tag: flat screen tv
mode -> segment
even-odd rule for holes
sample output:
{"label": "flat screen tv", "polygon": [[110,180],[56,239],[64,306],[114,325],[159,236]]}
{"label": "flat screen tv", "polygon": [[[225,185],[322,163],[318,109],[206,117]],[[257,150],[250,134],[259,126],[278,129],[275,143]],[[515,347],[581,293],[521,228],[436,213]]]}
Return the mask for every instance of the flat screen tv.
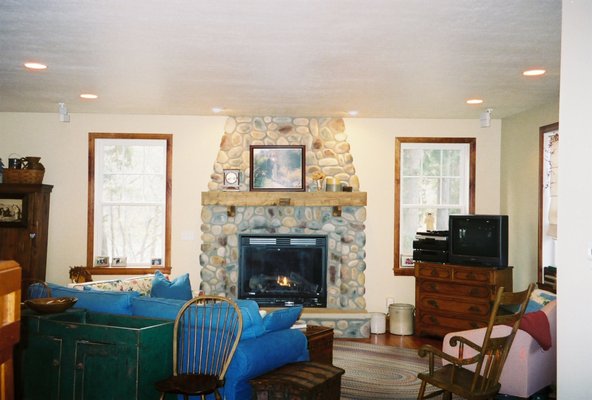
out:
{"label": "flat screen tv", "polygon": [[449,215],[449,263],[454,264],[468,265],[503,268],[508,266],[508,215]]}

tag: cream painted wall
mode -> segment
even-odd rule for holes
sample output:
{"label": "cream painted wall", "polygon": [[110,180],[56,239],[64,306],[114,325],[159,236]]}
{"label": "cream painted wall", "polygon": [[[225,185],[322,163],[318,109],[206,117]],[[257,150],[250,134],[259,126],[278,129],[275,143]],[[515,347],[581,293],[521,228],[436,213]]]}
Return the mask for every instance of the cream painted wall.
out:
{"label": "cream painted wall", "polygon": [[590,119],[590,94],[592,90],[592,54],[590,40],[592,36],[592,2],[585,0],[572,0],[562,2],[562,46],[560,112],[558,237],[557,257],[558,269],[558,372],[557,399],[582,400],[592,398],[592,386],[590,382],[590,351],[588,347],[590,328],[592,324],[592,312],[587,297],[592,279],[592,138]]}
{"label": "cream painted wall", "polygon": [[537,281],[538,259],[538,221],[539,167],[539,127],[559,121],[559,101],[503,119],[502,130],[501,161],[501,212],[509,215],[510,224],[509,229],[510,246],[509,263],[514,266],[514,290],[524,290],[529,283]]}
{"label": "cream painted wall", "polygon": [[[70,123],[59,123],[57,114],[0,113],[0,134],[4,159],[13,151],[22,155],[39,155],[46,168],[45,183],[54,185],[51,201],[47,281],[66,284],[69,266],[85,264],[86,255],[87,170],[88,132],[146,132],[174,134],[172,252],[173,276],[189,272],[194,289],[199,286],[200,220],[200,192],[205,191],[222,135],[225,121],[225,117],[72,114]],[[396,302],[414,304],[414,277],[394,277],[392,271],[393,260],[394,140],[396,136],[448,136],[477,138],[477,160],[476,211],[480,213],[498,213],[500,208],[499,193],[501,122],[493,119],[491,128],[480,128],[478,117],[473,120],[442,120],[346,119],[346,125],[356,169],[361,181],[361,190],[368,192],[367,223],[367,241],[366,298],[368,311],[386,311],[386,297],[394,297]]]}
{"label": "cream painted wall", "polygon": [[415,278],[404,276],[394,277],[392,270],[394,247],[394,157],[395,137],[477,137],[476,194],[476,213],[499,213],[499,187],[501,120],[492,120],[491,128],[480,128],[479,119],[474,120],[444,120],[428,119],[424,120],[390,119],[347,119],[345,122],[355,166],[360,179],[361,190],[368,192],[368,200],[366,230],[367,240],[366,299],[368,311],[386,312],[386,297],[394,297],[396,303],[415,304]]}
{"label": "cream painted wall", "polygon": [[[200,193],[206,190],[215,157],[223,131],[225,117],[122,115],[71,114],[71,123],[59,123],[57,114],[0,113],[0,136],[2,140],[2,158],[6,159],[9,153],[17,153],[23,156],[32,155],[41,156],[46,169],[44,183],[54,185],[51,197],[47,276],[48,281],[58,283],[68,283],[68,266],[86,264],[87,187],[88,132],[121,132],[170,133],[174,135],[173,144],[172,254],[173,276],[189,272],[193,286],[197,288],[199,284],[200,216]],[[110,276],[96,276],[95,279],[108,279]]]}

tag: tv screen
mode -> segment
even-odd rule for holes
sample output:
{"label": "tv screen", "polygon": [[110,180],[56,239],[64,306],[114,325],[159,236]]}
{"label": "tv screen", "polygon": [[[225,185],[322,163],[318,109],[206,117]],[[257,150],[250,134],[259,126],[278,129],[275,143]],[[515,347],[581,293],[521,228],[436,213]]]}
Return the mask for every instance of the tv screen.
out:
{"label": "tv screen", "polygon": [[506,267],[508,263],[508,217],[504,215],[451,215],[449,218],[449,262],[454,264],[475,265],[498,267]]}

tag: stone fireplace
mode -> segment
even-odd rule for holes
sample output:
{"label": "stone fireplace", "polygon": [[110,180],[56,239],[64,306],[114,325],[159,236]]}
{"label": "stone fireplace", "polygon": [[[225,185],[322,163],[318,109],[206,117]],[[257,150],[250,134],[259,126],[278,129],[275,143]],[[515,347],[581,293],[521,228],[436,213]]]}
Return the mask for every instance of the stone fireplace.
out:
{"label": "stone fireplace", "polygon": [[[239,298],[240,240],[245,235],[289,235],[326,237],[326,309],[306,308],[302,318],[308,322],[333,327],[337,337],[366,337],[369,333],[369,317],[365,309],[365,244],[366,194],[359,191],[359,182],[356,174],[343,120],[338,118],[240,117],[228,117],[207,191],[202,194],[202,245],[200,257],[201,273],[201,288],[204,292]],[[353,188],[352,192],[249,192],[250,145],[304,145],[306,150],[305,174],[307,187],[314,186],[310,176],[318,171]],[[240,169],[242,175],[239,191],[223,191],[223,169]]]}

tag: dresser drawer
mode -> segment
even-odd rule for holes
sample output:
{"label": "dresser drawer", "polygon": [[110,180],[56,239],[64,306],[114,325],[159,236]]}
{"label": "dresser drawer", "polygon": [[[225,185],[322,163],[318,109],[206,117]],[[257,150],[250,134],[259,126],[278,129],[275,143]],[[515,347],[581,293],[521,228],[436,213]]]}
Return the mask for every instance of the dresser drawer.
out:
{"label": "dresser drawer", "polygon": [[490,269],[484,268],[480,269],[478,268],[474,268],[470,270],[464,269],[454,269],[454,280],[461,281],[474,282],[485,283],[490,282],[492,278],[492,274]]}
{"label": "dresser drawer", "polygon": [[425,327],[425,329],[430,330],[434,327],[437,327],[447,332],[473,329],[487,326],[487,322],[474,319],[472,320],[444,316],[427,312],[429,313],[419,313],[416,325]]}
{"label": "dresser drawer", "polygon": [[489,299],[492,294],[490,288],[486,286],[477,286],[458,283],[436,281],[434,280],[419,280],[418,286],[422,293],[434,293],[464,297],[470,297],[482,299]]}
{"label": "dresser drawer", "polygon": [[474,316],[479,317],[488,317],[490,313],[490,306],[489,302],[473,301],[471,299],[457,298],[446,298],[428,294],[420,296],[418,307],[423,310],[436,312],[459,313],[466,317],[470,317]]}
{"label": "dresser drawer", "polygon": [[419,278],[442,279],[452,279],[452,273],[451,268],[446,266],[432,265],[418,265],[416,272],[416,276]]}

